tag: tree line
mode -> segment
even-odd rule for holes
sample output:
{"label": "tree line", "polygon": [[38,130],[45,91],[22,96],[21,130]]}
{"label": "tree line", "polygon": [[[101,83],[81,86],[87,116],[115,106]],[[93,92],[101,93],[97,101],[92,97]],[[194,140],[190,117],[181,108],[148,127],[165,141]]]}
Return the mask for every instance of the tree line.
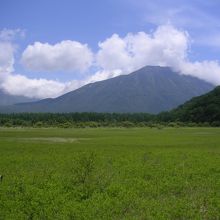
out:
{"label": "tree line", "polygon": [[155,127],[160,128],[164,126],[176,127],[181,126],[220,126],[220,122],[219,124],[218,121],[206,121],[184,120],[179,120],[178,114],[172,112],[163,112],[157,115],[150,114],[146,113],[96,113],[92,112],[78,113],[28,113],[0,114],[0,126],[3,127],[61,127],[65,128],[74,127],[131,127]]}

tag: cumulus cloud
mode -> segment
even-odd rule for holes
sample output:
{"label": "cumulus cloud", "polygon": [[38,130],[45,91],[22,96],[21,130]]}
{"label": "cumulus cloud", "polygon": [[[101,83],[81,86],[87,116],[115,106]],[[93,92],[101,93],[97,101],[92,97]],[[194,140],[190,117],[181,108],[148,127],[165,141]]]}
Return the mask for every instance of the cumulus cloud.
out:
{"label": "cumulus cloud", "polygon": [[45,97],[52,97],[57,96],[61,94],[65,87],[66,86],[62,83],[56,81],[43,79],[30,79],[23,75],[15,74],[9,74],[5,79],[1,85],[2,89],[7,92],[13,95],[25,95],[29,97],[40,98]]}
{"label": "cumulus cloud", "polygon": [[0,40],[0,72],[12,72],[14,68],[13,69],[14,63],[14,58],[15,46],[9,42],[1,42]]}
{"label": "cumulus cloud", "polygon": [[85,81],[81,81],[75,80],[68,82],[63,83],[63,82],[58,81],[54,80],[50,80],[42,78],[29,78],[23,75],[15,73],[1,72],[0,73],[0,89],[4,91],[6,93],[13,95],[19,95],[28,97],[32,98],[36,98],[40,99],[45,98],[54,98],[59,96],[67,92],[74,90],[88,82]]}
{"label": "cumulus cloud", "polygon": [[189,38],[187,33],[176,29],[170,25],[160,26],[153,34],[148,34],[144,32],[140,32],[136,34],[129,34],[123,38],[121,38],[115,34],[111,37],[100,43],[99,44],[100,49],[97,54],[97,64],[105,70],[111,70],[120,69],[123,73],[128,73],[142,67],[146,65],[175,66],[182,60],[186,58],[187,54],[188,46],[189,42]]}
{"label": "cumulus cloud", "polygon": [[82,72],[87,70],[91,66],[93,59],[93,55],[91,51],[86,44],[82,44],[78,42],[74,41],[66,40],[68,41],[63,41],[54,45],[51,45],[47,43],[36,42],[32,45],[29,45],[24,51],[22,55],[21,61],[25,68],[29,70],[36,71],[44,71],[48,72],[59,71],[78,71]]}
{"label": "cumulus cloud", "polygon": [[190,75],[201,79],[211,83],[215,85],[220,85],[220,65],[218,61],[209,61],[195,62],[183,61],[179,66],[178,68],[181,73],[186,75]]}
{"label": "cumulus cloud", "polygon": [[15,59],[14,57],[17,47],[17,46],[14,42],[17,37],[24,37],[25,32],[19,29],[14,30],[8,29],[3,29],[0,33],[0,89],[9,94],[14,95],[22,95],[28,97],[37,98],[41,98],[56,97],[64,93],[77,88],[81,85],[81,82],[74,80],[70,82],[64,83],[58,81],[52,80],[42,79],[44,78],[37,79],[33,78],[29,78],[24,75],[14,72],[14,63]]}
{"label": "cumulus cloud", "polygon": [[160,26],[153,32],[149,33],[141,32],[135,34],[129,33],[123,38],[119,37],[116,33],[104,41],[99,43],[100,48],[97,54],[97,65],[101,67],[104,70],[95,75],[95,78],[105,78],[112,75],[108,73],[111,73],[116,71],[122,74],[127,74],[144,66],[148,65],[165,66],[169,66],[179,73],[194,76],[216,85],[220,85],[220,65],[218,61],[212,61],[190,62],[188,55],[190,50],[191,40],[188,33],[185,31],[177,29],[169,24]]}

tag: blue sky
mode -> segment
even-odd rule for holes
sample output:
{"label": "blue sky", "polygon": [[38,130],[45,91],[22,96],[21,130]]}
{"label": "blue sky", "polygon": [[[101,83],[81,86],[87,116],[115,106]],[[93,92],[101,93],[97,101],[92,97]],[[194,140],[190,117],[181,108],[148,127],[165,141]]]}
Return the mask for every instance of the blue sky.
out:
{"label": "blue sky", "polygon": [[[18,0],[0,0],[0,56],[0,88],[12,94],[28,95],[41,98],[51,96],[53,97],[92,81],[99,80],[130,72],[145,65],[167,65],[184,74],[194,75],[212,83],[220,84],[219,60],[220,48],[220,0],[214,0],[207,1],[201,0],[156,0],[152,1],[142,0],[55,0]],[[32,85],[25,89],[19,90],[22,83]],[[50,89],[41,89],[46,86]],[[52,54],[56,54],[55,59]],[[5,52],[7,56],[3,57]],[[212,76],[209,70],[213,72]]]}

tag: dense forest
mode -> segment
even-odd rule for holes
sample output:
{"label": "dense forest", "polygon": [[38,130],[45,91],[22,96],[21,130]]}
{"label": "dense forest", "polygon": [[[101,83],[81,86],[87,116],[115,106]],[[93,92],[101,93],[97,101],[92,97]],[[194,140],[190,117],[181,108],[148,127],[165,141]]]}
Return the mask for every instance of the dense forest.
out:
{"label": "dense forest", "polygon": [[170,112],[169,114],[173,119],[177,119],[184,122],[190,121],[198,123],[202,122],[202,123],[206,122],[213,123],[220,126],[220,86],[219,86],[215,88],[215,89],[208,93],[204,95],[193,98],[189,101],[175,109]]}
{"label": "dense forest", "polygon": [[0,126],[28,126],[43,127],[47,126],[70,127],[88,127],[109,126],[126,126],[126,127],[138,125],[143,126],[150,123],[156,122],[156,116],[145,113],[124,114],[114,113],[95,113],[89,112],[91,113],[29,113],[7,114],[0,114]]}
{"label": "dense forest", "polygon": [[120,126],[124,127],[147,126],[151,127],[170,126],[220,126],[220,85],[212,91],[204,95],[192,99],[184,104],[173,110],[168,112],[163,112],[156,115],[145,113],[96,113],[92,112],[78,113],[29,113],[7,114],[0,114],[0,126],[14,127],[18,126],[25,127],[62,127],[66,128],[71,127],[98,127],[103,126],[110,127],[108,126],[115,127]]}

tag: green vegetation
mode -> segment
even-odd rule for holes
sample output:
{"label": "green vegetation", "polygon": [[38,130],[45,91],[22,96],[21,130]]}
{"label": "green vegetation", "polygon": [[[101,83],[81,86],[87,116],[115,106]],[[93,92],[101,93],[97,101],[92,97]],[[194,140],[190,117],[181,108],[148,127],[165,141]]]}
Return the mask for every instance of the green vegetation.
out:
{"label": "green vegetation", "polygon": [[0,175],[4,175],[0,183],[0,219],[106,219],[215,219],[219,219],[220,213],[220,128],[165,128],[161,129],[151,128],[98,128],[92,129],[88,128],[82,129],[40,128],[1,128],[0,133]]}
{"label": "green vegetation", "polygon": [[220,126],[220,86],[218,86],[212,91],[204,95],[197,97],[194,98],[169,113],[170,115],[173,119],[177,119],[184,122],[187,121],[191,121],[196,123],[200,123],[209,122],[211,125],[216,126]]}
{"label": "green vegetation", "polygon": [[[181,127],[185,126],[190,127],[205,127],[212,126],[216,127],[220,126],[220,117],[218,121],[205,121],[207,120],[200,121],[191,120],[180,120],[179,115],[175,112],[164,112],[157,115],[151,115],[147,113],[122,113],[124,114],[116,113],[95,113],[89,112],[91,113],[30,113],[8,114],[0,114],[0,127],[33,127],[37,128],[46,127],[74,128],[82,128],[89,127],[93,128],[100,127],[153,127],[161,128],[165,126],[166,127]],[[185,116],[188,114],[184,112]]]}
{"label": "green vegetation", "polygon": [[101,127],[99,126],[106,127],[127,127],[142,126],[151,125],[156,116],[145,113],[123,114],[115,113],[97,113],[89,112],[87,113],[30,113],[8,114],[0,114],[0,127],[60,127],[64,128],[77,127]]}

